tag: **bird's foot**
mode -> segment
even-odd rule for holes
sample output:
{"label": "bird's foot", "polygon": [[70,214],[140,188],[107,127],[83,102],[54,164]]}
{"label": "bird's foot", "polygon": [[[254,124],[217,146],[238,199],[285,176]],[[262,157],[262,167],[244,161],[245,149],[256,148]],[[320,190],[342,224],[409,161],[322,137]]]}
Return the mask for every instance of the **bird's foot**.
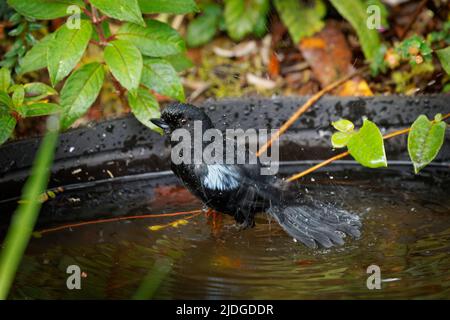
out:
{"label": "bird's foot", "polygon": [[245,230],[251,228],[253,228],[255,225],[255,223],[253,219],[251,220],[245,220],[244,222],[238,223],[236,224],[239,230]]}

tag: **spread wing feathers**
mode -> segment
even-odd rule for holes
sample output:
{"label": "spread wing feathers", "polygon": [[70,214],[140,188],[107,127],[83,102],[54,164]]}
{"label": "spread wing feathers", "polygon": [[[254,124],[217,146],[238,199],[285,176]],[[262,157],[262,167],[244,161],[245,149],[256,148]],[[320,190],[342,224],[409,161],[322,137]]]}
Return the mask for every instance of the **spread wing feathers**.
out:
{"label": "spread wing feathers", "polygon": [[316,248],[320,246],[327,248],[337,245],[342,245],[344,242],[345,233],[354,238],[360,238],[360,233],[361,223],[359,217],[341,209],[336,209],[324,204],[314,204],[300,206],[273,206],[269,208],[268,212],[282,227],[287,233],[310,248]]}

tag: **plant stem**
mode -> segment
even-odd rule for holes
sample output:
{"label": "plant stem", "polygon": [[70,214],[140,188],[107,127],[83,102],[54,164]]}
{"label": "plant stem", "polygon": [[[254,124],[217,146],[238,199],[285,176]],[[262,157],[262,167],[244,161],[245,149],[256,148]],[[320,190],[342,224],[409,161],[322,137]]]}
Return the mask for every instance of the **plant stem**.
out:
{"label": "plant stem", "polygon": [[[287,182],[291,182],[299,179],[325,166],[335,161],[343,158],[351,154],[347,151],[346,151],[330,158],[310,168],[299,173],[293,175],[287,179],[286,180]],[[388,134],[384,135],[383,138],[384,140],[408,133],[411,129],[412,128],[406,128],[404,129],[398,130]],[[450,118],[450,113],[443,116],[442,117],[442,121],[447,119]]]}
{"label": "plant stem", "polygon": [[163,218],[179,216],[184,215],[194,215],[202,212],[202,210],[194,210],[190,211],[178,212],[170,213],[152,214],[131,216],[117,217],[113,218],[99,219],[90,221],[86,221],[77,223],[67,224],[47,229],[40,230],[35,233],[40,235],[52,232],[59,231],[67,229],[71,229],[88,225],[100,224],[105,223],[121,221],[126,220],[132,220],[154,218]]}
{"label": "plant stem", "polygon": [[[103,47],[107,46],[109,42],[115,40],[115,36],[114,35],[107,38],[104,33],[103,29],[101,25],[103,21],[104,21],[108,18],[105,16],[100,17],[97,9],[87,0],[84,1],[90,5],[92,11],[90,17],[99,37],[100,42],[99,40],[98,44]],[[129,106],[126,97],[126,90],[112,74],[111,76],[112,82],[118,96],[124,109],[127,111],[129,110]]]}
{"label": "plant stem", "polygon": [[337,87],[341,85],[350,79],[365,72],[369,67],[364,67],[332,83],[314,95],[306,101],[306,103],[299,107],[295,113],[281,126],[273,136],[271,136],[270,140],[261,147],[256,154],[258,157],[268,149],[273,143],[277,139],[289,129],[296,120],[318,101],[327,93],[331,91]]}

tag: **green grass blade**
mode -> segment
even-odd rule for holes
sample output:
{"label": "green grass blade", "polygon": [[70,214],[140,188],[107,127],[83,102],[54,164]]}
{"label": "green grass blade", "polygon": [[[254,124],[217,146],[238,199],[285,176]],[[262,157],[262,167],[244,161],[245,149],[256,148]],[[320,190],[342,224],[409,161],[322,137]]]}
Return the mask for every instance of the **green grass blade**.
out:
{"label": "green grass blade", "polygon": [[[54,151],[57,143],[58,131],[53,128],[49,124],[49,130],[47,134],[44,138],[39,149],[32,169],[31,174],[26,183],[22,193],[22,202],[19,206],[14,214],[0,254],[0,299],[4,300],[8,297],[9,291],[14,280],[16,272],[19,266],[31,236],[42,204],[40,200],[40,196],[46,189],[54,156]],[[51,117],[48,121],[58,121],[57,118]]]}

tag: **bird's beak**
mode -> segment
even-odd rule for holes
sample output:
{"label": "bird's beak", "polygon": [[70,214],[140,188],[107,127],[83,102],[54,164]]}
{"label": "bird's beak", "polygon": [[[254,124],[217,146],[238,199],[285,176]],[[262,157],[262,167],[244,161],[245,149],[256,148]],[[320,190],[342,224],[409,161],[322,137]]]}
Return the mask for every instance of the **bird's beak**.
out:
{"label": "bird's beak", "polygon": [[158,119],[154,118],[155,119],[150,119],[151,122],[158,127],[164,130],[165,132],[168,128],[169,130],[169,125],[163,120],[162,119]]}

